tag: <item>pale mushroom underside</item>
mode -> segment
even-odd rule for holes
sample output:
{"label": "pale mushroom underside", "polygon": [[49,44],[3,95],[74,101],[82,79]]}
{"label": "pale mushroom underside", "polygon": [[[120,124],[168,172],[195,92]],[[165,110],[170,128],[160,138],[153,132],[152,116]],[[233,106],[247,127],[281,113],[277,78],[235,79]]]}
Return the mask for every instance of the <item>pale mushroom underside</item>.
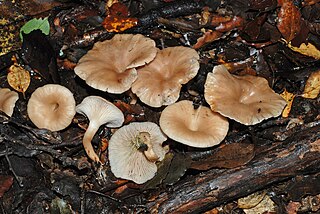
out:
{"label": "pale mushroom underside", "polygon": [[147,160],[143,152],[137,150],[137,148],[131,143],[140,132],[147,132],[150,134],[153,147],[153,151],[158,155],[160,161],[164,158],[166,151],[162,146],[162,143],[166,140],[166,136],[162,133],[160,129],[156,124],[149,122],[134,122],[130,124],[122,127],[114,133],[109,142],[108,152],[111,170],[115,176],[121,178],[131,180],[139,184],[144,183],[154,177],[157,171],[157,167],[155,163]]}
{"label": "pale mushroom underside", "polygon": [[279,116],[286,104],[286,101],[279,95],[274,92],[269,86],[267,80],[261,77],[246,75],[248,76],[239,76],[231,75],[223,65],[215,67],[212,73],[208,73],[205,85],[205,91],[204,95],[207,102],[213,111],[218,112],[224,116],[246,125],[254,125],[266,119]]}
{"label": "pale mushroom underside", "polygon": [[4,112],[6,114],[11,117],[13,113],[16,101],[20,98],[19,97],[18,93],[7,88],[0,88],[0,110]]}

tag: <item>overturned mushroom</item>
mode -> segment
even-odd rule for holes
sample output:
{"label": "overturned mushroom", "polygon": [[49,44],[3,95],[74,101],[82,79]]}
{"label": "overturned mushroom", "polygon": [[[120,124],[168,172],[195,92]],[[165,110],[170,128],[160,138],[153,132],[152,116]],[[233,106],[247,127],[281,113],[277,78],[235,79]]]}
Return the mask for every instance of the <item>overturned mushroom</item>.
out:
{"label": "overturned mushroom", "polygon": [[100,162],[99,158],[95,152],[92,146],[91,141],[101,125],[106,124],[107,127],[113,128],[118,127],[122,125],[124,121],[124,115],[115,105],[108,101],[100,97],[96,96],[88,96],[78,105],[76,107],[76,111],[81,114],[85,115],[89,121],[89,125],[84,135],[83,141],[83,145],[86,152],[90,159],[96,162]]}
{"label": "overturned mushroom", "polygon": [[122,93],[128,90],[137,77],[136,67],[144,65],[154,59],[157,51],[154,41],[139,34],[135,35],[131,34],[117,34],[110,40],[106,40],[102,42],[97,42],[90,51],[80,59],[74,70],[76,74],[90,86],[97,89],[111,93]]}
{"label": "overturned mushroom", "polygon": [[167,107],[162,111],[160,119],[160,126],[163,132],[170,138],[178,142],[194,147],[202,148],[209,147],[219,144],[225,137],[228,131],[229,125],[228,120],[219,114],[211,111],[208,107],[201,106],[196,109],[194,109],[193,103],[190,101],[184,100],[171,105]]}
{"label": "overturned mushroom", "polygon": [[212,110],[245,125],[254,125],[266,119],[279,116],[286,104],[286,102],[281,96],[277,94],[270,88],[266,79],[259,77],[249,75],[245,76],[238,76],[230,74],[224,65],[220,65],[214,67],[212,72],[208,73],[205,85],[205,90],[204,95],[207,102],[210,106]]}
{"label": "overturned mushroom", "polygon": [[75,100],[71,91],[67,88],[63,86],[56,84],[48,84],[43,86],[36,89],[32,94],[28,102],[27,109],[28,115],[31,121],[39,128],[45,128],[52,131],[58,131],[63,129],[70,125],[75,114]]}
{"label": "overturned mushroom", "polygon": [[138,78],[133,84],[131,89],[140,99],[143,102],[152,107],[159,107],[163,105],[170,105],[178,100],[181,87],[190,80],[195,77],[199,69],[199,56],[195,50],[187,47],[170,47],[158,51],[156,58],[150,63],[138,69]]}
{"label": "overturned mushroom", "polygon": [[19,97],[18,93],[7,88],[1,88],[0,91],[0,111],[4,112],[6,114],[11,117],[13,113],[16,101],[17,101]]}
{"label": "overturned mushroom", "polygon": [[162,161],[167,151],[165,147],[162,147],[162,143],[167,139],[156,124],[151,122],[134,122],[122,127],[114,133],[109,142],[108,152],[111,170],[116,177],[131,180],[139,184],[143,183],[154,177],[157,171],[156,161]]}

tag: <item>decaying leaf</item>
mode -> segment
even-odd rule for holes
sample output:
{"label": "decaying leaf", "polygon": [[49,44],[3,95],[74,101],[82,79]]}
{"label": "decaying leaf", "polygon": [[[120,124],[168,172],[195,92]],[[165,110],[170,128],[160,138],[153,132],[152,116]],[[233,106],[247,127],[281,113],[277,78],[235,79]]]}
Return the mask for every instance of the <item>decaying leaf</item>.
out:
{"label": "decaying leaf", "polygon": [[277,26],[282,35],[287,41],[291,41],[300,31],[301,19],[301,14],[298,8],[294,5],[293,1],[285,1],[281,6],[280,11],[278,14],[278,19]]}
{"label": "decaying leaf", "polygon": [[9,67],[8,72],[7,79],[10,86],[17,91],[20,92],[24,93],[28,88],[30,84],[31,79],[30,77],[30,73],[22,67],[17,63],[15,58],[13,59],[14,63],[14,64]]}
{"label": "decaying leaf", "polygon": [[20,37],[22,41],[23,39],[23,33],[25,34],[29,34],[31,31],[39,29],[43,34],[48,35],[49,35],[50,27],[49,20],[48,22],[48,17],[44,18],[38,18],[40,19],[34,18],[30,20],[26,23],[24,24],[20,30]]}
{"label": "decaying leaf", "polygon": [[201,170],[207,170],[213,168],[233,168],[244,165],[250,161],[254,156],[254,146],[253,144],[241,143],[233,143],[231,144],[223,145],[218,148],[210,155],[200,156],[196,158],[192,158],[191,168]]}
{"label": "decaying leaf", "polygon": [[9,190],[13,183],[13,178],[12,176],[4,175],[0,175],[0,198],[2,197],[7,190]]}
{"label": "decaying leaf", "polygon": [[284,109],[282,113],[282,117],[286,118],[287,117],[288,117],[291,110],[292,104],[294,99],[296,95],[285,90],[284,89],[283,93],[282,93],[279,95],[287,101],[287,105]]}
{"label": "decaying leaf", "polygon": [[313,44],[309,42],[308,44],[303,43],[298,47],[292,46],[290,42],[286,44],[290,49],[294,51],[307,56],[312,57],[316,59],[320,59],[320,52]]}
{"label": "decaying leaf", "polygon": [[303,92],[302,97],[307,98],[313,99],[317,97],[319,95],[320,91],[320,70],[316,71],[311,74],[306,82],[306,84],[304,90],[304,94]]}
{"label": "decaying leaf", "polygon": [[219,39],[223,34],[223,33],[216,31],[209,30],[203,33],[205,34],[201,37],[197,39],[197,43],[193,46],[194,49],[198,49],[207,43],[209,43]]}
{"label": "decaying leaf", "polygon": [[243,208],[243,211],[247,214],[267,213],[276,213],[276,205],[270,198],[266,193],[267,192],[264,191],[260,192],[254,193],[246,197],[239,199],[238,200],[238,206],[241,208]]}
{"label": "decaying leaf", "polygon": [[109,32],[122,32],[127,29],[131,28],[137,25],[138,23],[138,18],[128,17],[128,11],[127,7],[123,4],[119,3],[113,3],[109,9],[109,13],[102,23],[103,27]]}

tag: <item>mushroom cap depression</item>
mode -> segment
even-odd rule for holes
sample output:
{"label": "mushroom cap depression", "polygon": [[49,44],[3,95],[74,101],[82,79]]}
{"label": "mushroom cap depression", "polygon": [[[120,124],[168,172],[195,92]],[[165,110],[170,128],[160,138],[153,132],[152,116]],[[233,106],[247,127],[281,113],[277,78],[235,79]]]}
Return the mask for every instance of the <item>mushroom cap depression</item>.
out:
{"label": "mushroom cap depression", "polygon": [[138,78],[133,84],[131,89],[133,93],[135,93],[143,103],[153,107],[159,107],[163,105],[170,105],[178,100],[181,87],[190,80],[195,77],[199,69],[199,55],[194,49],[180,46],[176,47],[171,47],[159,50],[154,60],[145,66],[138,69]]}
{"label": "mushroom cap depression", "polygon": [[82,79],[85,80],[88,85],[94,88],[111,93],[122,93],[128,90],[137,77],[136,67],[144,65],[154,59],[157,51],[157,49],[153,40],[140,34],[132,35],[134,34],[117,34],[110,40],[95,43],[92,49],[80,59],[74,70],[77,75]]}
{"label": "mushroom cap depression", "polygon": [[148,133],[150,136],[150,142],[152,145],[153,152],[158,156],[158,161],[163,160],[166,153],[166,149],[161,145],[167,138],[161,131],[159,127],[155,123],[149,122],[134,122],[122,127],[115,132],[112,136],[109,142],[108,152],[111,170],[116,177],[131,180],[138,184],[144,183],[154,177],[157,171],[157,167],[154,161],[148,160],[145,154],[140,148],[141,146],[137,139],[141,133]]}
{"label": "mushroom cap depression", "polygon": [[286,102],[281,96],[277,94],[270,88],[266,79],[259,77],[249,75],[245,76],[238,76],[230,74],[224,65],[219,65],[214,67],[212,72],[208,73],[205,85],[205,90],[204,95],[207,102],[213,111],[218,112],[224,116],[246,125],[254,125],[266,119],[279,116],[286,104]]}
{"label": "mushroom cap depression", "polygon": [[107,127],[113,128],[118,127],[122,125],[124,121],[124,116],[121,110],[117,108],[114,104],[108,101],[101,97],[97,96],[89,96],[85,98],[84,98],[82,102],[78,105],[76,107],[76,111],[81,114],[86,116],[90,122],[92,124],[96,124],[100,127],[101,125],[106,124]]}
{"label": "mushroom cap depression", "polygon": [[163,132],[170,138],[176,141],[189,146],[201,148],[210,147],[218,144],[224,139],[227,134],[229,128],[229,124],[227,119],[219,114],[211,111],[211,109],[207,107],[201,106],[196,109],[195,110],[192,101],[184,100],[185,101],[180,101],[172,105],[166,107],[162,112],[160,118],[160,126]]}
{"label": "mushroom cap depression", "polygon": [[11,117],[13,113],[16,101],[20,98],[19,97],[18,93],[7,88],[1,88],[0,91],[0,110],[4,112],[6,114]]}
{"label": "mushroom cap depression", "polygon": [[39,128],[45,128],[52,131],[58,131],[63,129],[70,125],[76,112],[75,109],[75,100],[71,91],[67,88],[63,86],[56,84],[48,84],[43,86],[36,89],[32,94],[28,102],[27,109],[28,115],[31,121]]}

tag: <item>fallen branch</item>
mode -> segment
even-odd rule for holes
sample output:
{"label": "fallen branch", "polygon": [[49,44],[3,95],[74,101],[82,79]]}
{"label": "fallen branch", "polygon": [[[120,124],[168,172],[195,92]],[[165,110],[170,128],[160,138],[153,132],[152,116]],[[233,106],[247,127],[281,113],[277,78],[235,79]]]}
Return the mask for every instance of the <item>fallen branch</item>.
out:
{"label": "fallen branch", "polygon": [[212,170],[200,175],[187,178],[185,178],[183,182],[179,183],[163,192],[159,192],[151,193],[147,207],[152,213],[183,213],[190,212],[194,213],[208,210],[221,204],[229,201],[249,194],[258,190],[266,187],[271,184],[282,181],[300,174],[318,172],[320,171],[320,146],[319,125],[297,133],[281,143],[275,142],[276,146],[262,154],[260,154],[251,162],[247,165],[242,167],[229,170]]}

